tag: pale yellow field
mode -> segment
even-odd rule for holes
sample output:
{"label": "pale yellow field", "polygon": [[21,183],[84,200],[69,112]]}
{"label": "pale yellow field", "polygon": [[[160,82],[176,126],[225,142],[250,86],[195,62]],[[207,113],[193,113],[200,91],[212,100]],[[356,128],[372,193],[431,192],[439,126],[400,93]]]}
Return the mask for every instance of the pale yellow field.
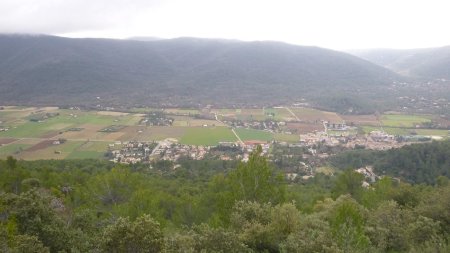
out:
{"label": "pale yellow field", "polygon": [[98,111],[97,114],[99,115],[114,116],[122,116],[129,115],[129,113],[120,112],[108,111]]}

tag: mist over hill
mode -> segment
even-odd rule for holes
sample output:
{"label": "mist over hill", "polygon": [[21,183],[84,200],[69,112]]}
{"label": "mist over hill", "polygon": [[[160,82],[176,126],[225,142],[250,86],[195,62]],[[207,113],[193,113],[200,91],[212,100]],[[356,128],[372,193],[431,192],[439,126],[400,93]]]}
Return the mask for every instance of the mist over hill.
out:
{"label": "mist over hill", "polygon": [[407,76],[431,79],[450,79],[450,46],[445,46],[447,47],[402,50],[388,49],[375,49],[350,51],[350,53],[382,66],[386,67],[394,71]]}
{"label": "mist over hill", "polygon": [[248,106],[271,105],[299,101],[303,99],[314,105],[332,110],[357,111],[386,103],[386,95],[382,92],[400,77],[389,70],[349,54],[316,47],[307,47],[267,41],[255,42],[246,42],[230,40],[185,38],[152,40],[148,41],[101,39],[75,39],[47,36],[0,35],[0,101],[4,104],[29,104],[76,105],[104,103],[114,105],[187,106],[211,104],[225,106],[241,105]]}

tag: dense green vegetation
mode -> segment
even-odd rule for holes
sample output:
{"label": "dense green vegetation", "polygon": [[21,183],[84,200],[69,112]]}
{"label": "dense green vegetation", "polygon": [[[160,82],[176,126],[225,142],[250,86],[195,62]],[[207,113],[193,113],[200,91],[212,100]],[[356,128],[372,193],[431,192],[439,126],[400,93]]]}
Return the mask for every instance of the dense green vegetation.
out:
{"label": "dense green vegetation", "polygon": [[[97,160],[18,161],[11,157],[4,161],[0,161],[0,251],[5,252],[283,252],[448,252],[450,235],[450,183],[447,177],[439,177],[434,186],[408,184],[386,177],[376,182],[369,188],[362,187],[363,176],[350,170],[343,171],[333,178],[320,174],[309,180],[288,184],[283,178],[261,154],[260,148],[251,155],[248,163],[228,163],[220,161],[182,161],[180,169],[174,170],[172,164],[152,164],[153,170],[143,164],[125,166]],[[414,151],[417,147],[401,152]]]}
{"label": "dense green vegetation", "polygon": [[391,176],[398,177],[413,183],[423,183],[434,184],[437,177],[442,176],[450,177],[450,140],[445,141],[436,141],[429,143],[408,145],[401,148],[384,151],[360,150],[349,151],[339,154],[331,159],[331,163],[335,166],[342,169],[357,168],[372,165],[379,174],[386,174]]}

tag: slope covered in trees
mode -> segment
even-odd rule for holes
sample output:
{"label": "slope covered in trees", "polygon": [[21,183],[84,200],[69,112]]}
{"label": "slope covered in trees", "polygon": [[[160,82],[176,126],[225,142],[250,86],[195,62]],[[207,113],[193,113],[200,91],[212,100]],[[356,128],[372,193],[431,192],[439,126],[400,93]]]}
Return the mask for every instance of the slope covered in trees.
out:
{"label": "slope covered in trees", "polygon": [[[387,177],[377,182],[369,189],[362,187],[362,176],[352,171],[345,171],[332,178],[320,174],[304,183],[287,184],[257,150],[251,155],[249,162],[213,175],[181,172],[167,174],[138,165],[126,166],[91,160],[22,162],[9,158],[5,161],[0,161],[0,251],[5,252],[245,252],[446,252],[450,249],[448,243],[450,232],[450,186],[448,178],[440,177],[436,186],[414,185],[398,182]],[[194,171],[198,168],[180,168],[180,170]]]}
{"label": "slope covered in trees", "polygon": [[385,174],[397,177],[413,183],[426,183],[433,184],[438,176],[443,176],[450,177],[450,141],[435,141],[431,143],[407,145],[399,149],[395,149],[384,151],[358,150],[341,153],[331,159],[331,163],[335,166],[342,169],[354,168],[358,168],[370,165],[374,166],[377,173],[381,174]]}
{"label": "slope covered in trees", "polygon": [[[379,66],[345,53],[314,47],[298,46],[269,41],[255,42],[186,38],[146,41],[94,39],[74,39],[46,36],[37,36],[1,35],[0,43],[0,98],[3,103],[53,104],[62,105],[98,104],[127,105],[196,105],[201,104],[240,105],[265,105],[298,101],[303,98],[316,105],[330,109],[346,111],[350,108],[358,108],[359,102],[364,101],[364,109],[373,108],[365,104],[382,106],[387,101],[384,91],[398,76],[392,72]],[[340,101],[328,100],[332,97],[338,97]],[[353,99],[357,94],[361,99]]]}

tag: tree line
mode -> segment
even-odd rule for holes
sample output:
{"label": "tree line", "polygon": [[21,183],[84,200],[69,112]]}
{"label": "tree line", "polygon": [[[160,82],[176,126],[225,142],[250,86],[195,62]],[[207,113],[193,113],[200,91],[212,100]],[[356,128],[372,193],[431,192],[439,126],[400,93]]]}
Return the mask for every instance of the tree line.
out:
{"label": "tree line", "polygon": [[343,152],[331,158],[330,162],[333,166],[341,169],[354,168],[358,168],[370,165],[374,167],[375,171],[382,175],[386,174],[413,183],[421,184],[419,183],[435,184],[438,176],[443,176],[450,177],[450,140],[445,141],[435,141],[428,143],[407,145],[401,148],[383,151],[363,150],[356,150]]}
{"label": "tree line", "polygon": [[309,180],[296,183],[287,183],[279,172],[263,157],[260,148],[250,155],[248,163],[238,163],[235,167],[209,173],[197,173],[195,164],[181,173],[165,174],[143,165],[121,165],[95,160],[40,161],[32,162],[18,161],[11,157],[0,163],[0,252],[7,252],[448,252],[450,248],[448,242],[450,234],[450,189],[449,178],[442,176],[437,178],[434,185],[412,184],[385,177],[366,188],[362,186],[363,176],[351,170],[344,170],[335,176],[317,175]]}

